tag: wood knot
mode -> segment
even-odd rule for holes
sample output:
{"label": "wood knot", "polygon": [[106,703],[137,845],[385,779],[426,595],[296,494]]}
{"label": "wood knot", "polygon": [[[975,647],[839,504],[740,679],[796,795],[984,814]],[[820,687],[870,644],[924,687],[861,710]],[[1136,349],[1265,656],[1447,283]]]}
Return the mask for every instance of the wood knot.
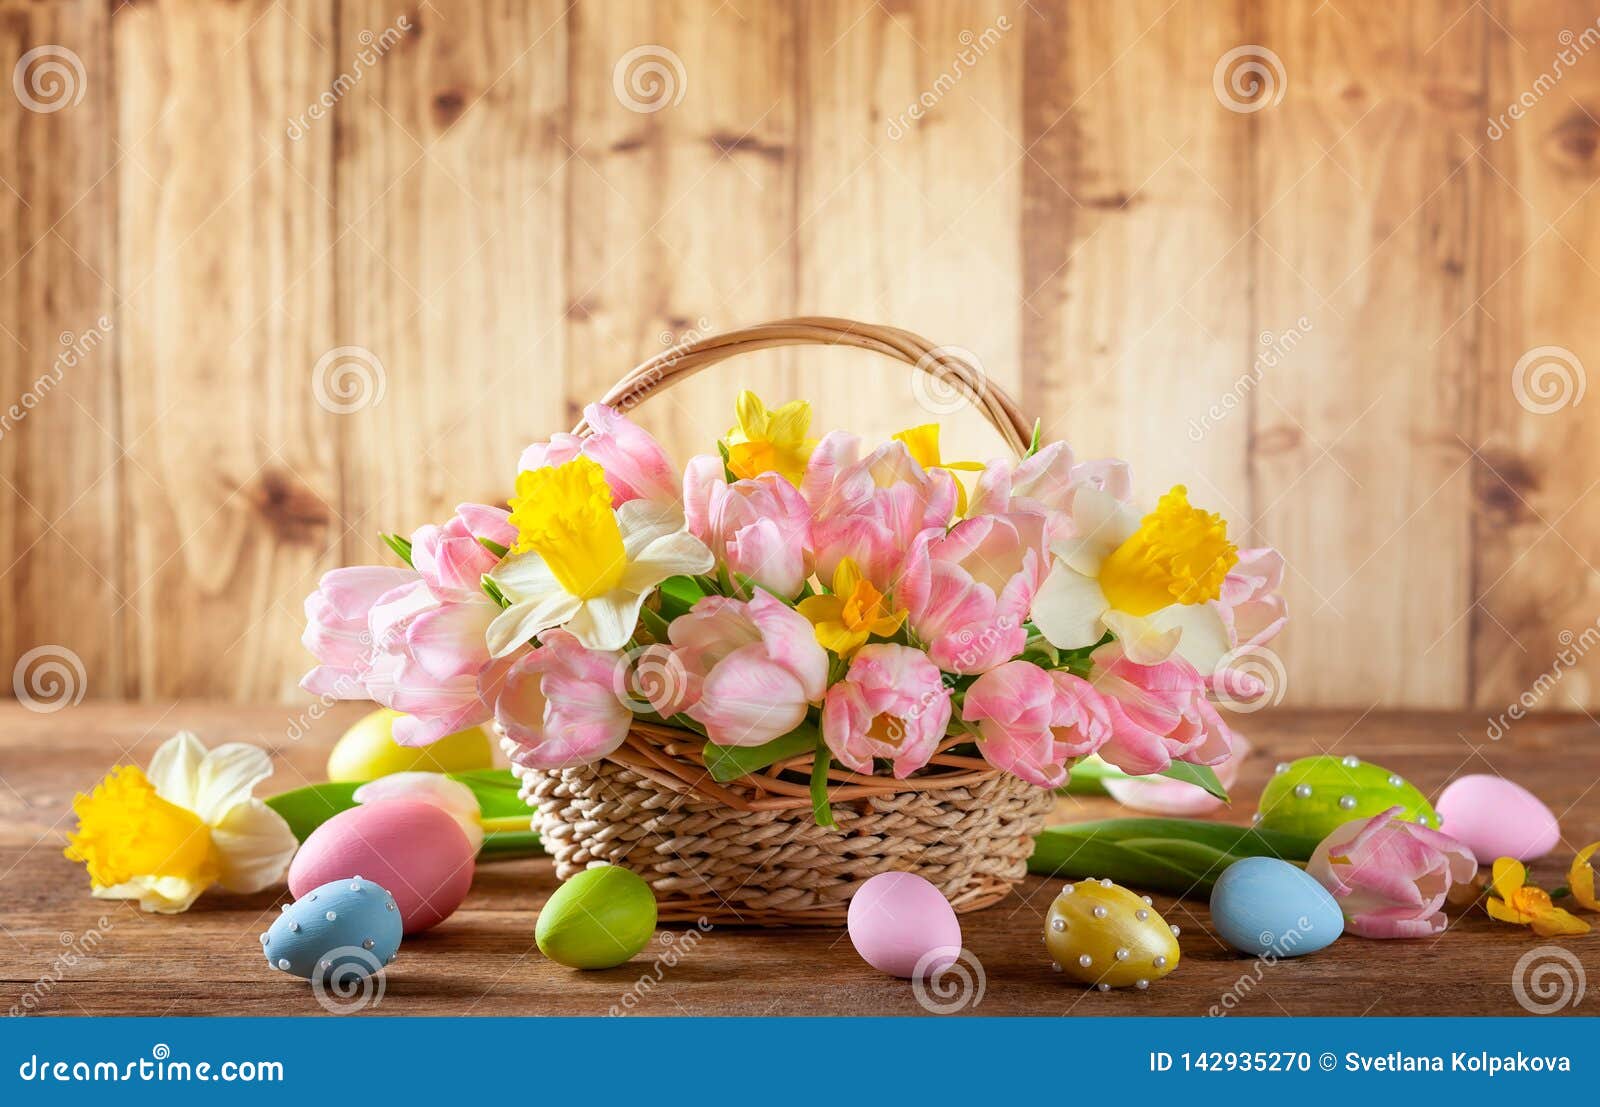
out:
{"label": "wood knot", "polygon": [[1486,513],[1498,524],[1507,525],[1532,521],[1537,518],[1527,501],[1538,493],[1540,485],[1538,474],[1523,457],[1502,449],[1483,447],[1478,456],[1485,471],[1479,478],[1478,502]]}
{"label": "wood knot", "polygon": [[320,541],[328,530],[332,514],[327,504],[317,493],[297,479],[292,473],[276,468],[263,469],[248,497],[254,509],[267,523],[278,541],[293,544],[308,544]]}
{"label": "wood knot", "polygon": [[436,124],[442,128],[452,125],[460,116],[465,108],[465,98],[459,90],[449,89],[436,93],[432,100],[432,113]]}
{"label": "wood knot", "polygon": [[766,142],[752,134],[739,134],[728,131],[719,131],[708,136],[708,142],[721,153],[731,155],[742,153],[749,153],[777,163],[781,163],[787,158],[787,149],[783,144]]}
{"label": "wood knot", "polygon": [[1567,115],[1548,135],[1546,145],[1551,160],[1559,166],[1570,171],[1593,173],[1596,151],[1600,146],[1600,125],[1584,110],[1575,110]]}

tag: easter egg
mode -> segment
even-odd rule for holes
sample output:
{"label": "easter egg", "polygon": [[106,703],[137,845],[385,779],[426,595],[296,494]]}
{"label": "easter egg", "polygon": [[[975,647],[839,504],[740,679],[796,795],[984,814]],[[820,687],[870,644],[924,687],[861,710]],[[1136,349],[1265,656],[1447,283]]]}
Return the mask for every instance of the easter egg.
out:
{"label": "easter egg", "polygon": [[475,865],[474,849],[454,817],[435,805],[419,800],[392,798],[363,803],[329,818],[305,840],[290,866],[287,883],[297,898],[329,882],[362,874],[392,890],[406,935],[435,926],[455,911],[470,889]]}
{"label": "easter egg", "polygon": [[472,727],[453,733],[429,745],[413,747],[400,745],[393,739],[393,722],[403,714],[385,707],[366,715],[349,728],[334,746],[327,763],[327,780],[363,782],[404,771],[459,772],[493,767],[492,747],[488,736],[481,727]]}
{"label": "easter egg", "polygon": [[1528,790],[1502,777],[1486,774],[1470,774],[1452,781],[1439,797],[1437,808],[1442,824],[1441,831],[1468,847],[1485,865],[1502,856],[1526,861],[1544,856],[1553,850],[1560,840],[1558,821],[1550,809]]}
{"label": "easter egg", "polygon": [[1055,969],[1076,980],[1105,990],[1128,987],[1144,988],[1173,971],[1181,960],[1176,927],[1169,925],[1151,905],[1152,901],[1106,879],[1090,879],[1064,885],[1047,912],[1043,937]]}
{"label": "easter egg", "polygon": [[561,885],[545,904],[537,919],[535,936],[537,945],[545,956],[568,967],[583,969],[606,969],[625,963],[647,945],[654,932],[657,916],[655,897],[648,884],[634,872],[618,866],[606,865],[584,870]]}
{"label": "easter egg", "polygon": [[402,925],[396,901],[383,886],[361,877],[350,877],[319,885],[283,908],[281,914],[260,937],[264,955],[270,967],[305,979],[373,976],[395,959],[402,937]]}
{"label": "easter egg", "polygon": [[1353,756],[1324,755],[1302,758],[1291,763],[1280,763],[1262,794],[1255,822],[1264,829],[1295,834],[1320,840],[1345,823],[1379,814],[1395,806],[1403,808],[1397,816],[1437,830],[1440,817],[1420,791],[1397,774]]}
{"label": "easter egg", "polygon": [[1249,857],[1236,862],[1223,871],[1212,891],[1210,902],[1213,929],[1230,947],[1248,954],[1289,958],[1315,952],[1332,943],[1344,930],[1344,919],[1336,900],[1316,880],[1294,865],[1273,857]]}
{"label": "easter egg", "polygon": [[876,970],[906,979],[936,975],[959,959],[962,940],[961,929],[954,910],[934,884],[912,873],[884,872],[867,879],[853,895],[847,911],[847,932],[857,953]]}

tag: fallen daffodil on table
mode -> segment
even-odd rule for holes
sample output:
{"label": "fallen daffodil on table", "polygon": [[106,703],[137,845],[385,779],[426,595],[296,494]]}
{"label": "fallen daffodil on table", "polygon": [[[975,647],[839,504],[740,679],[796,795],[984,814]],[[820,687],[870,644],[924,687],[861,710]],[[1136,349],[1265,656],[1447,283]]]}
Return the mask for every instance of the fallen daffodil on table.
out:
{"label": "fallen daffodil on table", "polygon": [[1590,930],[1590,924],[1553,904],[1550,894],[1539,887],[1526,883],[1526,867],[1517,859],[1502,857],[1493,863],[1490,889],[1492,894],[1486,899],[1486,908],[1490,916],[1500,921],[1531,927],[1534,933],[1542,937],[1585,934]]}
{"label": "fallen daffodil on table", "polygon": [[66,858],[86,864],[96,898],[137,899],[144,910],[162,913],[183,913],[213,883],[230,892],[252,893],[280,880],[298,844],[286,820],[252,794],[255,785],[273,773],[268,753],[246,743],[226,743],[209,752],[193,733],[180,732],[157,749],[147,773],[132,765],[118,765],[88,794],[76,795],[72,804],[79,823],[65,851]]}

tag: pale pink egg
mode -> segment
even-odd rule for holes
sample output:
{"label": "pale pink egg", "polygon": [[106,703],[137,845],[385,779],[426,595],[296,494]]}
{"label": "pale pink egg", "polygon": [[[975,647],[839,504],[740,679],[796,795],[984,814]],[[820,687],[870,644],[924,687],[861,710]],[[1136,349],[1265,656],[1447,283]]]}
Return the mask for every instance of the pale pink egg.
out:
{"label": "pale pink egg", "polygon": [[935,886],[920,876],[903,872],[884,872],[869,879],[857,890],[849,904],[847,919],[848,934],[857,952],[876,970],[901,978],[936,975],[955,962],[961,951],[962,932],[953,908]]}
{"label": "pale pink egg", "polygon": [[335,815],[309,835],[293,859],[288,875],[289,890],[297,899],[327,882],[359,876],[377,883],[393,895],[406,935],[425,930],[444,920],[458,908],[470,888],[476,862],[472,845],[454,818],[436,805],[416,800],[395,798],[364,803]]}
{"label": "pale pink egg", "polygon": [[1446,787],[1435,805],[1441,821],[1440,830],[1469,848],[1485,867],[1501,856],[1529,860],[1549,854],[1559,842],[1560,834],[1557,819],[1547,806],[1525,788],[1501,777],[1487,774],[1473,774],[1457,778]]}

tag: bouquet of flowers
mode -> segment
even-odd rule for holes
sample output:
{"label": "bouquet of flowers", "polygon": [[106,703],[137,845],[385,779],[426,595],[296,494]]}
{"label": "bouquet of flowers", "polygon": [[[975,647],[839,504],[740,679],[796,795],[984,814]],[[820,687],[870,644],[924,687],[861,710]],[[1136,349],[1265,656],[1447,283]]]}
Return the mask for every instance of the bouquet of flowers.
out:
{"label": "bouquet of flowers", "polygon": [[911,778],[942,753],[973,758],[1044,790],[1063,786],[1074,763],[1093,754],[1130,777],[1164,774],[1219,791],[1213,772],[1240,741],[1217,709],[1262,695],[1263,683],[1235,660],[1282,628],[1281,559],[1272,549],[1237,549],[1222,518],[1191,503],[1183,485],[1163,493],[1148,512],[1134,507],[1129,467],[1119,460],[1077,461],[1066,444],[1032,442],[1023,458],[973,463],[942,458],[937,424],[913,427],[875,445],[839,429],[814,439],[805,401],[771,407],[743,392],[729,434],[679,472],[652,436],[613,407],[586,408],[587,435],[560,434],[523,452],[507,507],[465,503],[450,520],[386,539],[406,567],[334,569],[308,599],[305,643],[319,661],[302,685],[320,696],[371,699],[407,714],[394,731],[401,743],[420,744],[492,719],[514,764],[523,770],[565,770],[612,756],[639,722],[699,736],[707,773],[726,781],[809,753],[814,819],[831,826],[830,774]]}

